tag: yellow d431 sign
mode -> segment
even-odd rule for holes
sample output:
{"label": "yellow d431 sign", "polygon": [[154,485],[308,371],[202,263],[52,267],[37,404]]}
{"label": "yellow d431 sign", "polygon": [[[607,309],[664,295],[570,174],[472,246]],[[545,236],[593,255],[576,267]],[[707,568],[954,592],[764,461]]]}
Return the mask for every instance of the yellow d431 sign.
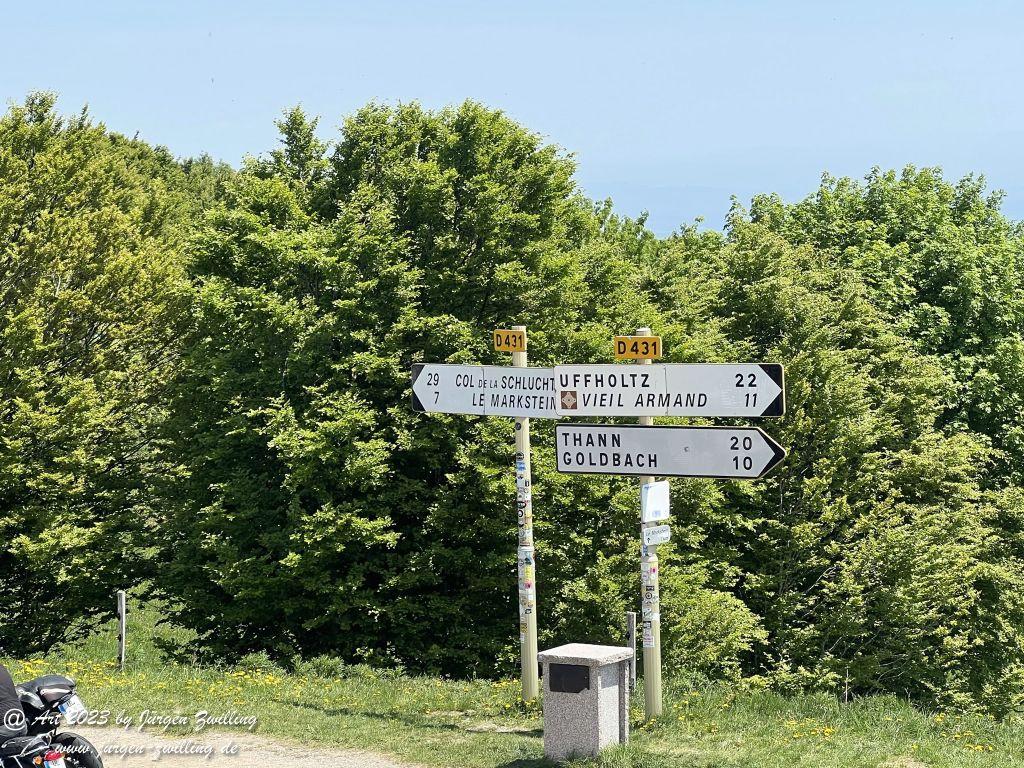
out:
{"label": "yellow d431 sign", "polygon": [[662,355],[662,342],[660,336],[614,336],[615,359],[660,359]]}
{"label": "yellow d431 sign", "polygon": [[526,335],[525,331],[519,330],[508,330],[500,329],[494,331],[493,338],[494,350],[501,352],[521,352],[526,350]]}

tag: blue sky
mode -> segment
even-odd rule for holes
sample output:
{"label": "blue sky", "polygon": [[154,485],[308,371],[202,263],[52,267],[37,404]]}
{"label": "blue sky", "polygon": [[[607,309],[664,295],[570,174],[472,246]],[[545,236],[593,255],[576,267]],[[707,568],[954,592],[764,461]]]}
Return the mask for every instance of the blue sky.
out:
{"label": "blue sky", "polygon": [[620,211],[632,215],[648,209],[652,228],[663,234],[702,215],[707,226],[720,227],[732,194],[746,201],[753,193],[774,191],[794,200],[814,190],[823,171],[860,177],[873,166],[941,165],[952,178],[974,170],[1007,193],[1005,211],[1024,220],[1024,43],[1024,4],[1008,2],[599,2],[313,2],[162,2],[94,2],[4,3],[0,24],[0,96],[19,102],[30,89],[57,90],[63,110],[76,111],[84,103],[111,128],[168,146],[177,156],[209,152],[229,162],[272,148],[277,137],[272,122],[285,107],[299,103],[322,119],[323,136],[333,136],[343,117],[368,101],[418,101],[432,108],[473,98],[500,109],[577,156],[581,188],[595,198],[611,197]]}

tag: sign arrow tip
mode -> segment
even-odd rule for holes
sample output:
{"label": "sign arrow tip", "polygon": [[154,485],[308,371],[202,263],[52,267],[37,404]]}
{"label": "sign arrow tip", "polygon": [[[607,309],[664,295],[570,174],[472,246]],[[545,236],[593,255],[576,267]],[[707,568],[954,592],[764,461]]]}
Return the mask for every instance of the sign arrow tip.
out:
{"label": "sign arrow tip", "polygon": [[425,412],[425,409],[415,390],[415,384],[420,375],[425,364],[421,363],[413,363],[411,369],[411,393],[413,410],[417,412]]}
{"label": "sign arrow tip", "polygon": [[785,412],[785,398],[784,369],[781,364],[773,363],[763,363],[758,365],[766,376],[775,383],[779,390],[778,394],[760,415],[766,417],[781,417]]}
{"label": "sign arrow tip", "polygon": [[786,458],[788,454],[785,448],[784,448],[769,435],[761,430],[760,431],[766,443],[772,451],[773,455],[760,474],[760,477],[764,477]]}

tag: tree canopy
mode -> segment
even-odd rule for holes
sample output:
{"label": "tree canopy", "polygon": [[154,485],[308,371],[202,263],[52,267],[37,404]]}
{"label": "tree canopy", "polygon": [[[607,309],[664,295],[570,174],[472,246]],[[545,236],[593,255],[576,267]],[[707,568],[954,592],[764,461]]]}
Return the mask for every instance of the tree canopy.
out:
{"label": "tree canopy", "polygon": [[[513,668],[517,659],[515,494],[510,420],[411,412],[409,369],[414,362],[502,363],[488,344],[494,327],[529,326],[531,363],[612,362],[611,336],[650,326],[673,362],[775,361],[787,366],[787,414],[764,427],[791,452],[777,472],[760,481],[673,480],[673,543],[662,548],[662,618],[668,674],[756,677],[781,689],[854,687],[1004,713],[1024,697],[1024,541],[1022,233],[978,177],[949,184],[938,169],[873,170],[861,181],[824,176],[819,191],[794,204],[768,194],[734,208],[722,233],[685,225],[664,239],[575,187],[573,158],[495,110],[473,102],[442,110],[371,104],[346,119],[333,141],[298,107],[282,115],[280,146],[232,170],[205,158],[185,161],[78,116],[60,119],[49,96],[33,96],[0,119],[0,404],[1,606],[5,616],[34,617],[42,604],[54,618],[41,634],[15,620],[0,628],[2,649],[45,647],[105,616],[112,590],[135,583],[165,601],[171,620],[197,631],[190,651],[212,659],[261,649],[284,661],[323,654],[448,674],[488,676]],[[637,486],[627,478],[557,474],[551,423],[534,422],[534,499],[541,643],[620,640],[623,615],[638,595]]]}

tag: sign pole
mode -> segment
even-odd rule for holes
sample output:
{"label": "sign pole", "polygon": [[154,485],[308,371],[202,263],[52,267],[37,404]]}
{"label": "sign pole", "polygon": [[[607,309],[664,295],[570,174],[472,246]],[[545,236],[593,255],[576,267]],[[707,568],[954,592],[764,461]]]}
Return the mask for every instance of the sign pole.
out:
{"label": "sign pole", "polygon": [[[660,631],[660,608],[657,545],[644,545],[644,529],[650,525],[641,521],[640,529],[641,554],[642,602],[643,640],[643,669],[645,709],[645,716],[648,721],[662,714],[661,646]],[[640,426],[652,426],[654,422],[653,416],[639,416]],[[651,476],[642,476],[639,481],[642,495],[644,485],[654,482],[655,478]],[[636,330],[637,337],[651,337],[651,329],[645,327]],[[636,360],[639,365],[652,365],[652,360],[649,358]]]}
{"label": "sign pole", "polygon": [[636,678],[636,613],[631,611],[625,612],[626,624],[626,644],[631,648],[632,654],[629,661],[629,669],[630,691],[635,690]]}
{"label": "sign pole", "polygon": [[[538,698],[539,687],[537,657],[538,651],[536,608],[536,568],[533,536],[530,428],[530,418],[515,418],[515,459],[518,523],[518,551],[517,556],[521,662],[522,699],[528,701]],[[520,349],[512,352],[512,367],[527,367],[526,326],[513,326],[512,330],[522,332],[523,342]]]}
{"label": "sign pole", "polygon": [[123,590],[117,590],[117,597],[118,625],[119,630],[118,635],[118,663],[120,671],[124,672],[125,668],[126,654],[126,592]]}

